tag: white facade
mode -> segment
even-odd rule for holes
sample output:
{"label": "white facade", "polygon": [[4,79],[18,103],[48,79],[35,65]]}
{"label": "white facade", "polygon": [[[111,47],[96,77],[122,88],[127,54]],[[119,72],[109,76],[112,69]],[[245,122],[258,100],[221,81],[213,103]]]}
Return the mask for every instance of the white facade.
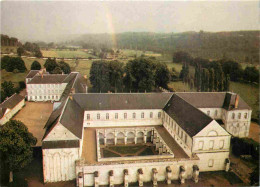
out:
{"label": "white facade", "polygon": [[28,101],[59,101],[61,96],[64,91],[64,90],[66,87],[67,83],[62,83],[58,84],[27,84],[27,95]]}

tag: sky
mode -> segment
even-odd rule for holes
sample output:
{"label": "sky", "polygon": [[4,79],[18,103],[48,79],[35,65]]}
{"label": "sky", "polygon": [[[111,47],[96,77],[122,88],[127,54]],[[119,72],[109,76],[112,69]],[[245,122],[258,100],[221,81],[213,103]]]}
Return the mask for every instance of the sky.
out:
{"label": "sky", "polygon": [[16,37],[21,40],[36,41],[34,40],[50,41],[71,35],[91,33],[110,33],[133,32],[161,32],[166,33],[173,32],[198,31],[202,30],[211,32],[226,31],[251,30],[259,30],[259,1],[211,1],[206,1],[134,1],[126,1],[122,2],[108,1],[41,1],[1,1],[1,34],[6,34],[10,36]]}

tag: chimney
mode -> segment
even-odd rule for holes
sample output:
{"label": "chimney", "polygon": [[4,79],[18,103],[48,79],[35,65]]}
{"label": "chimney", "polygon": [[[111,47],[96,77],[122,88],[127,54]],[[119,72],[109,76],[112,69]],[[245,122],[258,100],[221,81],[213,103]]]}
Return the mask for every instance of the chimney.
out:
{"label": "chimney", "polygon": [[238,108],[239,100],[239,95],[237,93],[235,100],[235,108]]}

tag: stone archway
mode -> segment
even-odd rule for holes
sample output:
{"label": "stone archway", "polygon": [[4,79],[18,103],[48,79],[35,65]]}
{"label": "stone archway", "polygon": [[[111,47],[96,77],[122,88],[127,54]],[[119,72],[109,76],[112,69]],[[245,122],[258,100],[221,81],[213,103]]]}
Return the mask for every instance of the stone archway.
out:
{"label": "stone archway", "polygon": [[152,140],[151,139],[152,131],[148,131],[147,134],[147,142],[151,142]]}
{"label": "stone archway", "polygon": [[104,134],[103,133],[99,133],[99,143],[100,145],[104,145]]}
{"label": "stone archway", "polygon": [[132,132],[128,132],[127,135],[127,141],[128,145],[130,143],[135,143],[135,134]]}
{"label": "stone archway", "polygon": [[106,135],[107,143],[107,144],[111,144],[109,145],[114,144],[114,134],[113,133],[109,133]]}
{"label": "stone archway", "polygon": [[140,131],[140,132],[137,133],[137,143],[144,143],[144,133]]}
{"label": "stone archway", "polygon": [[124,144],[124,140],[125,136],[123,132],[119,132],[117,135],[117,144]]}

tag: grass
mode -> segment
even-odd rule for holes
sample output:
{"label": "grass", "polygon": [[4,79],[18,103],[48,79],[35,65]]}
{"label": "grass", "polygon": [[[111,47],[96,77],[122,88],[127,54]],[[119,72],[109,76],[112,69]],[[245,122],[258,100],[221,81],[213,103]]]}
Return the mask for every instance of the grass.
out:
{"label": "grass", "polygon": [[103,149],[103,154],[104,158],[115,157],[119,157],[121,156],[117,154],[105,149]]}
{"label": "grass", "polygon": [[108,148],[119,153],[124,154],[133,154],[137,152],[142,148],[144,147],[142,146],[112,146],[114,147],[110,147]]}
{"label": "grass", "polygon": [[48,57],[65,58],[90,58],[88,57],[97,58],[93,55],[88,53],[81,50],[72,51],[66,50],[41,50],[44,57]]}
{"label": "grass", "polygon": [[176,92],[194,92],[197,90],[193,89],[189,89],[191,88],[187,85],[189,84],[185,84],[181,81],[177,81],[175,82],[170,82],[168,85],[169,88],[171,88]]}
{"label": "grass", "polygon": [[151,148],[146,148],[145,150],[141,152],[138,156],[145,156],[150,155],[154,155],[154,153]]}
{"label": "grass", "polygon": [[251,107],[253,111],[252,112],[252,118],[257,118],[257,112],[259,109],[259,98],[258,100],[259,94],[259,85],[250,84],[246,83],[234,82],[230,82],[230,91],[232,91],[239,94],[247,104]]}

